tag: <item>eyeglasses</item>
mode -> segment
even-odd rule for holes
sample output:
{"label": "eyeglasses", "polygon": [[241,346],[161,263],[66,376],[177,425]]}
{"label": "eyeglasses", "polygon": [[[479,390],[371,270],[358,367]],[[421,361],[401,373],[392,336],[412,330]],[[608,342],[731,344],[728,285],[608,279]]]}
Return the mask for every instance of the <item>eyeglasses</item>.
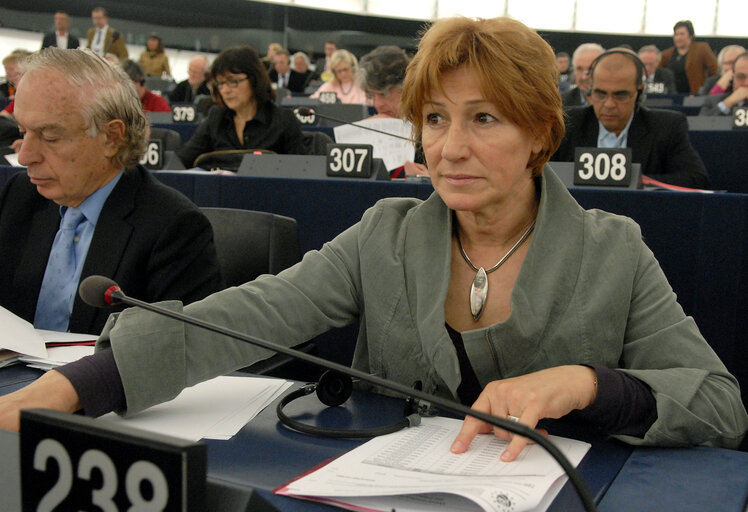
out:
{"label": "eyeglasses", "polygon": [[349,72],[353,69],[350,67],[341,67],[343,68],[338,68],[333,70],[334,73],[337,74],[348,72]]}
{"label": "eyeglasses", "polygon": [[245,78],[227,80],[225,81],[215,81],[213,86],[217,89],[221,89],[223,86],[227,86],[232,89],[236,88],[241,82],[248,79],[248,77],[243,77]]}
{"label": "eyeglasses", "polygon": [[610,97],[617,103],[626,103],[632,100],[635,94],[630,91],[618,91],[611,93],[598,89],[594,89],[591,93],[592,99],[597,102],[605,102]]}

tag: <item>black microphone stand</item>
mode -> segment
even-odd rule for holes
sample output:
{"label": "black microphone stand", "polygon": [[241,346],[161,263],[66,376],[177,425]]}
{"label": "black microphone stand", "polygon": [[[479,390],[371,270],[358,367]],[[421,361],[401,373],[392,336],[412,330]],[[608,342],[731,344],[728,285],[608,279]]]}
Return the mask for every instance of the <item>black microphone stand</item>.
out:
{"label": "black microphone stand", "polygon": [[471,416],[494,426],[528,438],[545,449],[561,466],[574,486],[586,511],[591,512],[597,511],[594,501],[586,485],[574,467],[560,450],[547,438],[533,429],[521,424],[472,409],[463,405],[374,375],[287,347],[280,345],[173,311],[130,297],[117,288],[107,290],[108,303],[119,302],[132,306],[140,307],[146,310],[254,345],[308,362],[396,392],[408,397],[419,399],[437,406],[450,413]]}

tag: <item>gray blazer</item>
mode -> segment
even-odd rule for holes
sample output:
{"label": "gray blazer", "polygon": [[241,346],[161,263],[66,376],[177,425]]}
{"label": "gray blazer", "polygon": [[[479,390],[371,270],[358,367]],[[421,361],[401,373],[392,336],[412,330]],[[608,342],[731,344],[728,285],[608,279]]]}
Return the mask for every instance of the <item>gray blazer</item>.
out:
{"label": "gray blazer", "polygon": [[[623,437],[628,443],[672,445],[691,444],[737,445],[748,424],[736,382],[699,333],[693,319],[685,315],[650,249],[643,243],[639,227],[630,219],[596,210],[583,211],[548,166],[539,182],[541,197],[536,229],[511,296],[512,315],[503,323],[463,333],[468,354],[481,384],[562,364],[599,363],[615,368],[621,366],[651,387],[657,401],[658,418],[643,439]],[[454,398],[461,377],[455,349],[445,328],[444,305],[449,282],[452,232],[451,213],[436,193],[424,202],[410,198],[386,198],[370,208],[359,222],[316,251],[310,251],[300,263],[276,276],[264,276],[240,287],[228,289],[184,308],[186,313],[290,346],[359,317],[360,330],[353,361],[355,367],[407,385],[421,379],[425,391]],[[187,386],[246,365],[268,356],[268,352],[141,311],[125,310],[115,324],[112,316],[97,346],[111,346],[122,378],[129,413],[172,398]]]}

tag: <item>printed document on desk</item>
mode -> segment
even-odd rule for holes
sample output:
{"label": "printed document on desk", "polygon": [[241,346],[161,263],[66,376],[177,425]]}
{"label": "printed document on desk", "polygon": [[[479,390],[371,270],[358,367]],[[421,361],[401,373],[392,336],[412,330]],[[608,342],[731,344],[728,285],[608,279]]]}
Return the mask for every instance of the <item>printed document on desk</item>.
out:
{"label": "printed document on desk", "polygon": [[[382,159],[388,172],[403,165],[408,161],[413,161],[415,156],[415,147],[413,141],[405,140],[386,134],[391,134],[410,139],[412,135],[412,125],[400,119],[394,118],[382,118],[374,117],[351,124],[341,125],[334,128],[335,139],[336,143],[355,144],[371,144],[373,148],[373,157]],[[386,133],[382,134],[358,127],[356,125],[365,126]]]}
{"label": "printed document on desk", "polygon": [[228,440],[290,386],[291,382],[282,379],[255,377],[220,376],[185,389],[175,399],[152,407],[125,419],[112,413],[102,416],[101,420],[194,441],[205,438]]}
{"label": "printed document on desk", "polygon": [[[546,509],[567,479],[561,467],[539,445],[528,445],[515,462],[503,463],[499,457],[508,443],[489,434],[477,436],[466,453],[459,455],[452,454],[449,449],[462,424],[461,420],[437,417],[423,419],[421,425],[374,439],[334,460],[275,490],[279,494],[322,502],[351,510],[413,512],[436,511],[482,511],[500,512],[541,511]],[[550,436],[574,466],[578,465],[590,447],[588,443]]]}

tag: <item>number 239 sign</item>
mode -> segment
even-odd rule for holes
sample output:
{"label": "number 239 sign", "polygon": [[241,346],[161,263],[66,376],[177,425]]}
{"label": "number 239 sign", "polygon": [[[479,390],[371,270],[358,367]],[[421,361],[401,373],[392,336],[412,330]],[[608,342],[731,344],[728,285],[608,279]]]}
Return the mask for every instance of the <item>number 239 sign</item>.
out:
{"label": "number 239 sign", "polygon": [[574,172],[574,185],[628,187],[632,178],[631,165],[632,156],[631,148],[603,148],[579,147],[575,149]]}
{"label": "number 239 sign", "polygon": [[199,511],[205,507],[206,452],[204,445],[128,429],[87,418],[50,411],[32,410],[21,412],[21,479],[23,511],[50,512],[60,510],[98,510],[109,512]]}

